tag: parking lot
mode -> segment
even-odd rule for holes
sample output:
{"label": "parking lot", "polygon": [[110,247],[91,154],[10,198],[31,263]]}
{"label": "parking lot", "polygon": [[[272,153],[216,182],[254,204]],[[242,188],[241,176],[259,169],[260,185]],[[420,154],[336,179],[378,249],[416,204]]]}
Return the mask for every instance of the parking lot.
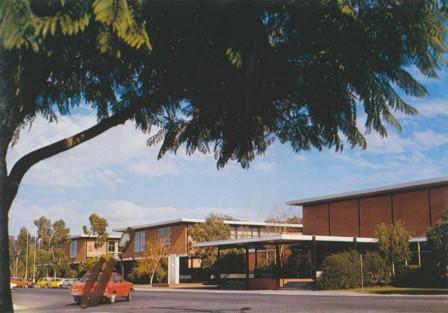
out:
{"label": "parking lot", "polygon": [[240,291],[170,290],[162,290],[158,289],[143,291],[136,291],[132,302],[122,300],[112,304],[103,304],[95,308],[82,309],[74,303],[69,290],[63,289],[17,289],[13,291],[13,298],[16,312],[40,312],[44,313],[59,312],[173,312],[283,312],[414,312],[446,312],[448,304],[448,296],[398,296],[330,295],[316,292],[311,295],[292,292],[288,294],[280,292],[259,293]]}

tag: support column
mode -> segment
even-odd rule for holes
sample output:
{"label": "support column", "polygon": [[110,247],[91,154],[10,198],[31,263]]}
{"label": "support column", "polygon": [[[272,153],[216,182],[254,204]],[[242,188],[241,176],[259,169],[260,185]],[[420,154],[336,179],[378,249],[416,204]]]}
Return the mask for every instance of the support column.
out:
{"label": "support column", "polygon": [[421,253],[420,242],[417,241],[417,250],[418,264],[418,268],[421,268]]}
{"label": "support column", "polygon": [[249,248],[247,247],[245,248],[246,264],[246,288],[248,291],[249,287],[249,276],[250,272],[249,257]]}
{"label": "support column", "polygon": [[312,260],[312,276],[314,283],[314,290],[318,289],[317,288],[317,272],[316,274],[317,268],[317,250],[316,239],[314,235],[312,238],[312,254],[311,252]]}
{"label": "support column", "polygon": [[218,248],[217,256],[216,267],[216,280],[219,288],[221,284],[221,280],[220,265],[221,267],[220,260],[221,250],[219,246]]}
{"label": "support column", "polygon": [[258,249],[259,248],[255,247],[254,268],[254,278],[256,278],[255,275],[257,271],[258,263]]}
{"label": "support column", "polygon": [[280,286],[280,276],[281,266],[280,255],[279,244],[275,244],[275,251],[276,269],[276,283],[278,289]]}

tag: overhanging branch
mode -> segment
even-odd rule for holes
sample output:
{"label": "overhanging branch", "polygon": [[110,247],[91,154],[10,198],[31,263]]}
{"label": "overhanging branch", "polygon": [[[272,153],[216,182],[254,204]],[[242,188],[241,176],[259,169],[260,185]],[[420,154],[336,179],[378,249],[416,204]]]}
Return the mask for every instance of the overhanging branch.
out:
{"label": "overhanging branch", "polygon": [[14,199],[21,181],[28,170],[34,165],[43,160],[60,153],[71,149],[101,134],[111,128],[120,124],[123,124],[143,107],[144,101],[138,101],[133,105],[116,113],[113,115],[100,121],[100,122],[93,126],[72,136],[63,139],[35,150],[27,154],[21,158],[14,164],[8,177],[8,181],[11,188],[10,193],[10,200]]}

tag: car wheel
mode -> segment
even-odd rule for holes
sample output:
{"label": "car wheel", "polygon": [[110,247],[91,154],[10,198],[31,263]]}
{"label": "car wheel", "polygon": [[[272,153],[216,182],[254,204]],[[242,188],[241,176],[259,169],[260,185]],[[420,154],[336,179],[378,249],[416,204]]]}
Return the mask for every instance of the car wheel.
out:
{"label": "car wheel", "polygon": [[74,297],[74,301],[78,304],[82,303],[81,302],[81,297]]}
{"label": "car wheel", "polygon": [[132,290],[130,290],[128,296],[126,298],[127,301],[131,301],[132,299]]}
{"label": "car wheel", "polygon": [[111,295],[109,299],[109,303],[112,304],[115,302],[116,298],[116,294],[115,293],[111,294]]}

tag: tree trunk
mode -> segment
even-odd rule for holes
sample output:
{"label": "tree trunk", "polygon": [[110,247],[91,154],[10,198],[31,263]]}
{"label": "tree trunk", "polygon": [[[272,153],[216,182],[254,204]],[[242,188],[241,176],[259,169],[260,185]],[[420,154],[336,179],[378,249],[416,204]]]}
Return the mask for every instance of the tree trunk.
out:
{"label": "tree trunk", "polygon": [[11,203],[8,187],[6,161],[6,153],[7,145],[0,141],[0,312],[5,313],[13,312],[10,284],[10,276],[11,278],[9,259],[9,243],[8,220],[8,215]]}

